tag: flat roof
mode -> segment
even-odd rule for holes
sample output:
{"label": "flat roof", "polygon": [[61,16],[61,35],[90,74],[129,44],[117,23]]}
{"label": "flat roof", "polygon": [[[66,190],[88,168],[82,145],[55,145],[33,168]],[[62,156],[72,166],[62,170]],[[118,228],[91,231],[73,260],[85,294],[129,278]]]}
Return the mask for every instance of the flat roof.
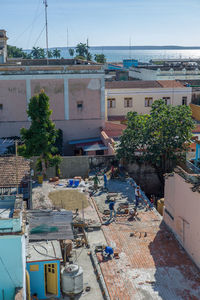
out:
{"label": "flat roof", "polygon": [[134,81],[117,81],[105,82],[105,88],[108,89],[117,89],[130,88],[128,89],[140,88],[144,89],[151,88],[186,88],[180,81],[176,80],[163,80],[157,81],[151,80],[153,81],[132,80]]}
{"label": "flat roof", "polygon": [[83,147],[83,150],[87,152],[91,151],[106,150],[109,148],[107,147],[106,146],[102,144],[96,144],[98,143],[91,145],[90,145]]}
{"label": "flat roof", "polygon": [[86,139],[74,140],[69,141],[69,144],[72,145],[76,144],[87,143],[100,141],[102,140],[98,137],[96,138],[90,138]]}
{"label": "flat roof", "polygon": [[61,251],[60,242],[56,240],[51,240],[53,241],[47,241],[33,242],[29,242],[27,249],[28,253],[27,262],[41,261],[56,260],[62,260],[62,255]]}

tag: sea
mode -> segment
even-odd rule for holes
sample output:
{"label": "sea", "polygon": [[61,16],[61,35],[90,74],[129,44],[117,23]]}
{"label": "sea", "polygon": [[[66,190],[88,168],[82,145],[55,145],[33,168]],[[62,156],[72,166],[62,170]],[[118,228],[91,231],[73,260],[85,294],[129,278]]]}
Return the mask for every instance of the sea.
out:
{"label": "sea", "polygon": [[[200,49],[174,49],[170,50],[166,49],[152,50],[134,50],[125,49],[127,50],[117,49],[96,49],[90,48],[89,51],[92,55],[94,60],[94,55],[97,54],[104,54],[106,58],[107,62],[122,62],[124,58],[125,59],[130,58],[138,60],[140,62],[146,63],[150,61],[152,59],[186,59],[190,58],[195,59],[200,59]],[[66,58],[71,58],[69,54],[68,49],[69,48],[57,48],[61,50],[61,57]]]}

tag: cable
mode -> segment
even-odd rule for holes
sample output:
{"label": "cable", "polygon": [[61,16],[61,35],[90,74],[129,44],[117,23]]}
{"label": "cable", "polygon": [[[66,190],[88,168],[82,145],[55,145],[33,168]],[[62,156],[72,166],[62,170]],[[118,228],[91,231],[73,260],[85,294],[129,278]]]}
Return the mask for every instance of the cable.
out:
{"label": "cable", "polygon": [[[60,258],[52,256],[51,255],[43,253],[37,250],[33,244],[32,246],[37,253],[43,256],[53,258],[59,260],[60,260]],[[48,251],[45,246],[41,245],[39,246],[43,247],[46,251],[46,253],[48,253]]]}
{"label": "cable", "polygon": [[45,24],[37,39],[36,42],[35,42],[33,47],[35,47],[43,32],[46,26]]}
{"label": "cable", "polygon": [[30,31],[29,37],[27,43],[27,48],[26,46],[27,50],[29,45],[30,39],[32,35],[34,24],[36,20],[43,12],[42,10],[41,13],[37,16],[38,11],[40,3],[41,3],[41,0],[38,0],[38,3],[35,11],[35,15],[33,19],[32,26],[30,27],[32,27]]}

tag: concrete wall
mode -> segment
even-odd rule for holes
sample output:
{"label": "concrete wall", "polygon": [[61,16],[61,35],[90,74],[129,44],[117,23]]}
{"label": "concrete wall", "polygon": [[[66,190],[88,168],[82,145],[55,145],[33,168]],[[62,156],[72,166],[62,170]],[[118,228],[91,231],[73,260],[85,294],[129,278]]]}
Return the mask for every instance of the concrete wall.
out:
{"label": "concrete wall", "polygon": [[179,174],[175,173],[173,176],[166,177],[165,182],[165,199],[164,220],[166,224],[170,227],[175,234],[178,240],[193,259],[199,268],[200,266],[200,230],[199,232],[200,224],[200,220],[199,216],[200,208],[200,192],[192,192],[192,184],[187,182]]}
{"label": "concrete wall", "polygon": [[154,194],[154,195],[158,195],[162,193],[162,188],[160,180],[155,168],[148,164],[140,164],[136,163],[130,164],[130,163],[126,165],[126,168],[131,177],[136,181],[138,185],[140,185],[142,190],[144,190],[145,194],[149,195]]}
{"label": "concrete wall", "polygon": [[[61,174],[61,178],[72,178],[76,176],[87,177],[90,169],[100,166],[106,167],[106,166],[110,167],[111,166],[111,162],[115,159],[115,156],[111,155],[107,155],[105,156],[64,156],[61,164],[60,165]],[[47,171],[47,178],[54,177],[55,175],[55,168],[48,168]],[[35,166],[36,162],[36,158],[32,158],[32,163],[31,167],[34,169],[34,173],[36,176],[37,172]]]}
{"label": "concrete wall", "polygon": [[[36,93],[43,89],[50,99],[50,108],[53,112],[51,116],[57,127],[63,130],[63,135],[64,143],[70,140],[76,139],[96,137],[100,135],[100,128],[104,126],[105,118],[105,102],[104,77],[104,73],[92,73],[92,71],[84,74],[75,73],[65,74],[42,74],[43,66],[40,71],[33,75],[27,74],[21,75],[20,72],[23,73],[23,70],[13,71],[19,73],[14,75],[4,75],[0,74],[0,104],[3,104],[3,108],[0,111],[0,137],[5,137],[19,135],[22,127],[28,128],[30,124],[28,121],[28,117],[26,112],[30,98]],[[83,110],[80,112],[77,108],[77,101],[83,101]]]}
{"label": "concrete wall", "polygon": [[192,117],[197,120],[200,121],[200,106],[198,105],[197,105],[190,103],[190,107],[192,111]]}
{"label": "concrete wall", "polygon": [[[145,97],[152,97],[154,101],[160,99],[164,97],[170,97],[170,104],[175,105],[182,105],[182,97],[187,97],[187,103],[189,104],[191,101],[191,88],[186,87],[184,88],[164,88],[134,89],[110,89],[106,90],[106,103],[108,98],[116,98],[116,104],[114,108],[107,108],[106,112],[108,116],[125,116],[130,111],[135,111],[140,114],[149,114],[152,107],[145,107]],[[132,107],[124,107],[124,98],[132,98]]]}

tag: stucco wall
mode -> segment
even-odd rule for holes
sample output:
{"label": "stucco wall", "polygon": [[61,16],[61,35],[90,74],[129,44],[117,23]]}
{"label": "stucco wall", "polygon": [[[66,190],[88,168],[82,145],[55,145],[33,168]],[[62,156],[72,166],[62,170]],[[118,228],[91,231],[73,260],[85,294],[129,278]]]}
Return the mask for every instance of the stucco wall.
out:
{"label": "stucco wall", "polygon": [[26,94],[26,84],[25,80],[9,80],[11,81],[4,80],[0,80],[0,104],[3,104],[3,108],[0,112],[0,121],[23,121],[27,120],[27,115],[26,111],[27,107]]}
{"label": "stucco wall", "polygon": [[[101,84],[100,79],[69,79],[68,81],[69,99],[69,118],[72,119],[97,119],[101,118],[101,101],[100,103],[101,95]],[[83,109],[78,111],[77,106],[77,102],[82,100],[83,104]]]}
{"label": "stucco wall", "polygon": [[[135,111],[140,114],[146,114],[150,113],[151,107],[145,107],[145,97],[152,97],[154,101],[160,99],[164,97],[170,97],[171,105],[182,105],[182,97],[187,97],[187,103],[189,104],[191,101],[191,88],[176,88],[172,89],[166,88],[159,89],[155,88],[151,89],[112,89],[106,90],[106,98],[107,96],[106,103],[108,98],[116,98],[116,104],[115,108],[107,108],[107,116],[124,116],[130,111]],[[132,107],[124,107],[124,98],[129,98],[132,97]]]}
{"label": "stucco wall", "polygon": [[44,89],[45,93],[46,93],[50,100],[50,107],[52,111],[52,119],[55,120],[64,120],[65,118],[64,96],[64,80],[62,79],[41,79],[39,80],[31,80],[31,96],[32,96],[39,93],[41,89]]}
{"label": "stucco wall", "polygon": [[23,249],[23,237],[19,236],[10,235],[6,236],[0,236],[0,300],[9,300],[14,299],[15,292],[15,288],[19,288],[24,286],[24,272],[25,274],[24,258],[22,257]]}
{"label": "stucco wall", "polygon": [[[180,242],[189,254],[193,259],[196,264],[200,267],[200,234],[199,230],[200,226],[200,220],[199,216],[200,208],[200,194],[191,190],[192,186],[193,185],[185,181],[186,180],[176,173],[172,176],[165,179],[165,201],[164,220],[166,223],[172,230],[175,234]],[[171,217],[169,216],[168,211],[171,215]]]}
{"label": "stucco wall", "polygon": [[200,121],[200,106],[198,105],[197,105],[190,103],[190,105],[192,112],[192,117],[197,120]]}

